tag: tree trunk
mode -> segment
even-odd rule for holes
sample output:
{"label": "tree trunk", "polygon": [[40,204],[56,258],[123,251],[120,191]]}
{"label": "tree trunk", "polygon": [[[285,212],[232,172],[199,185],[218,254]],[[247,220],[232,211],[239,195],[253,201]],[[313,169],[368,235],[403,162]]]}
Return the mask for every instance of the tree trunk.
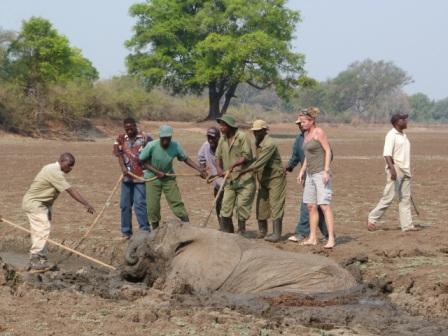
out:
{"label": "tree trunk", "polygon": [[[209,113],[206,120],[215,120],[225,114],[230,104],[231,99],[233,98],[238,85],[238,84],[231,85],[225,92],[225,89],[221,88],[218,89],[215,83],[211,83],[209,86]],[[225,93],[225,100],[221,109],[220,105],[220,101],[224,94]]]}
{"label": "tree trunk", "polygon": [[221,110],[221,115],[223,115],[226,113],[230,103],[230,101],[235,95],[235,94],[238,84],[233,84],[235,85],[230,86],[225,95],[225,100]]}
{"label": "tree trunk", "polygon": [[215,120],[220,117],[221,117],[220,108],[220,102],[222,95],[222,94],[217,91],[216,85],[215,83],[211,83],[210,85],[209,83],[209,112],[207,117],[206,120]]}

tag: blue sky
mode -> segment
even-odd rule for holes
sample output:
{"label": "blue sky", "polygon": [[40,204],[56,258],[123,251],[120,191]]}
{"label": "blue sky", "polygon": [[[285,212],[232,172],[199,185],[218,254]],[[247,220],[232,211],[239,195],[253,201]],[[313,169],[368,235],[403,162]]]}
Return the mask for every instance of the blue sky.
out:
{"label": "blue sky", "polygon": [[[448,85],[444,82],[448,77],[448,43],[445,42],[448,31],[448,1],[441,0],[290,0],[288,5],[292,8],[300,10],[302,15],[302,22],[298,25],[294,45],[295,50],[306,54],[306,69],[311,77],[321,80],[333,77],[354,61],[368,58],[391,61],[405,70],[413,77],[414,83],[406,87],[408,93],[423,92],[435,99],[448,97]],[[100,72],[102,78],[125,73],[124,59],[128,52],[122,43],[132,35],[133,19],[128,16],[129,5],[139,1],[131,0],[109,1],[105,0],[0,0],[0,26],[4,29],[19,30],[22,21],[32,16],[41,16],[50,20],[60,32],[68,37],[73,45],[81,49]]]}

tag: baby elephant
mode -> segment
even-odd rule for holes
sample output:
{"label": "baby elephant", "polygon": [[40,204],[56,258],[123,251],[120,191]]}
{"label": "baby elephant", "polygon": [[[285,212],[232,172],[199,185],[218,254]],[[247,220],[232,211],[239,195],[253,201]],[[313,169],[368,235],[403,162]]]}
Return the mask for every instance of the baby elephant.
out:
{"label": "baby elephant", "polygon": [[285,292],[309,294],[326,293],[349,289],[356,286],[356,282],[349,272],[328,258],[317,255],[286,252],[266,245],[262,242],[249,240],[239,236],[197,226],[171,222],[150,233],[140,234],[131,240],[125,255],[125,263],[122,269],[122,276],[129,281],[144,281],[152,286],[155,282],[164,292],[173,293],[182,288],[188,288],[195,291],[223,291],[231,293],[252,293]]}

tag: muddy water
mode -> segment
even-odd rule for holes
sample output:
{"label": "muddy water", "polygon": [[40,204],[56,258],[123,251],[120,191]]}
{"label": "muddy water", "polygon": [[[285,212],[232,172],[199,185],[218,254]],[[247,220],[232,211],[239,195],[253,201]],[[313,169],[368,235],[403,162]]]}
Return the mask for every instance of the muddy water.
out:
{"label": "muddy water", "polygon": [[[373,285],[365,285],[361,284],[353,290],[337,293],[308,296],[295,294],[275,293],[260,295],[240,295],[216,292],[179,294],[167,296],[166,300],[172,308],[202,307],[206,309],[211,308],[219,310],[231,309],[263,318],[269,321],[269,328],[283,328],[293,325],[301,325],[330,331],[341,326],[364,330],[366,335],[447,335],[448,325],[442,321],[436,322],[430,322],[418,317],[412,317],[394,307],[387,299],[382,289]],[[120,278],[119,272],[110,273],[105,270],[93,267],[76,258],[71,258],[60,265],[60,270],[38,274],[31,274],[27,272],[20,271],[18,281],[22,285],[28,286],[45,291],[75,292],[115,300],[125,300],[138,302],[140,298],[152,295],[151,290],[143,284],[128,283]],[[3,251],[0,255],[3,260],[2,268],[4,274],[7,269],[10,275],[12,270],[23,270],[27,262],[27,255],[19,252]]]}

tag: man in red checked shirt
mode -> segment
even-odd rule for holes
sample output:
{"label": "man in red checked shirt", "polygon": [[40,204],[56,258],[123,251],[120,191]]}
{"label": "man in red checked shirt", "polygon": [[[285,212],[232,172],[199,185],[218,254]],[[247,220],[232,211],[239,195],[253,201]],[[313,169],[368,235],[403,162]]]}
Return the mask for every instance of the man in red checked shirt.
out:
{"label": "man in red checked shirt", "polygon": [[118,158],[118,162],[124,176],[122,183],[120,202],[121,214],[121,230],[123,238],[128,239],[132,236],[133,232],[132,227],[132,206],[136,215],[140,230],[150,231],[147,214],[145,182],[136,179],[129,175],[129,171],[135,175],[143,178],[143,169],[140,161],[138,158],[140,152],[148,142],[152,141],[151,135],[139,132],[135,119],[130,118],[126,118],[123,123],[125,133],[118,136],[114,145],[113,153]]}

